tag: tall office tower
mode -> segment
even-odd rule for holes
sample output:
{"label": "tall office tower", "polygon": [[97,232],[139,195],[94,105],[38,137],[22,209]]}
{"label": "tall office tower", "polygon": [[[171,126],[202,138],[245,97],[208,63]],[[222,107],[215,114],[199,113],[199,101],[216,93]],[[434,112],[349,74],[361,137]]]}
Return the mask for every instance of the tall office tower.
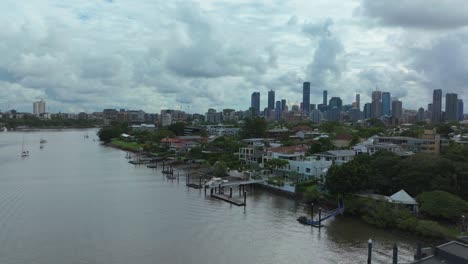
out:
{"label": "tall office tower", "polygon": [[289,110],[288,109],[286,102],[286,99],[282,99],[281,102],[281,112]]}
{"label": "tall office tower", "polygon": [[437,124],[441,122],[442,120],[442,90],[440,89],[435,89],[433,92],[432,114],[432,116],[431,120],[433,124]]}
{"label": "tall office tower", "polygon": [[424,108],[420,107],[418,110],[416,117],[416,121],[420,122],[423,121],[424,121],[425,117],[425,113]]}
{"label": "tall office tower", "polygon": [[432,111],[433,105],[432,103],[429,103],[427,109],[428,111]]}
{"label": "tall office tower", "polygon": [[268,93],[268,108],[269,110],[273,110],[275,107],[275,91],[271,90]]}
{"label": "tall office tower", "polygon": [[258,92],[253,92],[251,96],[251,105],[252,115],[255,116],[259,116],[260,112],[260,93]]}
{"label": "tall office tower", "polygon": [[303,99],[302,104],[303,102],[302,112],[303,114],[308,116],[310,111],[310,82],[304,82],[303,85]]}
{"label": "tall office tower", "polygon": [[397,119],[401,118],[403,114],[402,107],[402,102],[400,101],[393,101],[392,104],[392,117],[397,118]]}
{"label": "tall office tower", "polygon": [[372,107],[371,103],[366,103],[364,106],[363,112],[364,118],[364,119],[368,119],[372,117],[371,113],[371,109]]}
{"label": "tall office tower", "polygon": [[383,92],[382,95],[382,115],[386,116],[390,116],[391,114],[391,96],[389,92]]}
{"label": "tall office tower", "polygon": [[318,109],[316,107],[316,104],[310,104],[310,111]]}
{"label": "tall office tower", "polygon": [[382,95],[381,91],[373,91],[372,94],[371,113],[371,117],[376,118],[378,118],[382,116],[382,103],[381,101]]}
{"label": "tall office tower", "polygon": [[323,104],[322,102],[323,106],[325,106],[326,108],[328,100],[327,99],[327,90],[324,90],[323,93]]}
{"label": "tall office tower", "polygon": [[458,109],[457,111],[458,105],[458,95],[454,93],[447,93],[446,96],[445,112],[445,116],[447,121],[458,121]]}
{"label": "tall office tower", "polygon": [[33,111],[34,115],[39,116],[42,114],[46,113],[46,105],[45,101],[41,99],[42,100],[33,103]]}
{"label": "tall office tower", "polygon": [[355,101],[356,105],[355,105],[358,110],[360,110],[360,94],[356,94]]}
{"label": "tall office tower", "polygon": [[458,99],[458,109],[457,107],[458,113],[458,119],[459,121],[463,121],[464,119],[464,103],[462,99]]}
{"label": "tall office tower", "polygon": [[339,110],[343,109],[342,108],[342,102],[341,98],[337,97],[332,97],[329,102],[329,105],[328,110],[334,110],[332,109],[337,108]]}
{"label": "tall office tower", "polygon": [[276,103],[275,112],[275,120],[279,121],[280,119],[281,121],[282,113],[282,103],[281,101],[277,101]]}

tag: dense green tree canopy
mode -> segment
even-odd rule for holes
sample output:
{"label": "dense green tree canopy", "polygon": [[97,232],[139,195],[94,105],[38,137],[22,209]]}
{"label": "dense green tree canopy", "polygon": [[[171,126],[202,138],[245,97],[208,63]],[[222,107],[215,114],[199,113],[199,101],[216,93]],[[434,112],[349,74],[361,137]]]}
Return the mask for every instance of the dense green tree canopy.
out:
{"label": "dense green tree canopy", "polygon": [[242,138],[260,138],[265,136],[266,135],[267,123],[265,119],[261,118],[255,118],[253,119],[245,119],[245,122],[241,129],[241,130],[240,134]]}

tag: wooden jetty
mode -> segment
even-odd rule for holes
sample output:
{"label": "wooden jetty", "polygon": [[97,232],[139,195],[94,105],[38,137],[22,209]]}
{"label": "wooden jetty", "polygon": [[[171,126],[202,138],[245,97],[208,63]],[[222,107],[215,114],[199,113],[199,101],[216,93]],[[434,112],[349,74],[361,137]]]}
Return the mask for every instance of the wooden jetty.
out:
{"label": "wooden jetty", "polygon": [[245,202],[241,200],[236,199],[228,196],[229,195],[221,194],[211,194],[211,197],[222,200],[235,205],[240,206],[245,206]]}
{"label": "wooden jetty", "polygon": [[[210,196],[213,198],[219,199],[238,206],[246,206],[246,191],[243,191],[243,200],[241,200],[233,198],[232,191],[232,187],[230,187],[230,191],[229,194],[224,194],[224,188],[211,188],[210,193],[211,191]],[[205,193],[207,188],[205,186]]]}

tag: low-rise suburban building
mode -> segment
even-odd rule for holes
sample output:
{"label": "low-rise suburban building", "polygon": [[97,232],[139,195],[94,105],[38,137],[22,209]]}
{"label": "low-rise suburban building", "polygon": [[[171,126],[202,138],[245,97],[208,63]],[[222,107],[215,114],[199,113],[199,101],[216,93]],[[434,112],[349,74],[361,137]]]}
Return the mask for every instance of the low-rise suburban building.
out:
{"label": "low-rise suburban building", "polygon": [[317,160],[319,160],[332,161],[334,165],[335,164],[341,164],[353,160],[356,154],[353,150],[330,150],[328,151],[314,154]]}

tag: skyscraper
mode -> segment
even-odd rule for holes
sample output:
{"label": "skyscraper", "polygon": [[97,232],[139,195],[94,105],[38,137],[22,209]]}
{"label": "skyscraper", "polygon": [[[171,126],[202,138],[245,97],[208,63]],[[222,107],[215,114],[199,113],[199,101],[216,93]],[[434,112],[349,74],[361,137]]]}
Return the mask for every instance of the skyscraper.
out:
{"label": "skyscraper", "polygon": [[288,110],[287,103],[286,104],[286,99],[282,99],[281,102],[281,112],[286,111]]}
{"label": "skyscraper", "polygon": [[46,105],[45,101],[41,99],[42,100],[33,103],[33,111],[34,115],[39,116],[42,114],[46,113]]}
{"label": "skyscraper", "polygon": [[368,119],[371,118],[372,114],[371,116],[371,107],[372,109],[371,105],[372,107],[371,103],[366,103],[364,106],[363,112],[364,118],[364,119]]}
{"label": "skyscraper", "polygon": [[268,108],[269,110],[273,110],[275,107],[275,91],[271,90],[268,93]]}
{"label": "skyscraper", "polygon": [[373,91],[372,94],[371,113],[371,117],[376,118],[378,118],[382,116],[382,104],[381,100],[382,96],[382,92],[380,91]]}
{"label": "skyscraper", "polygon": [[463,121],[464,119],[464,103],[462,99],[458,99],[458,119],[459,121]]}
{"label": "skyscraper", "polygon": [[458,104],[458,95],[454,93],[447,93],[446,96],[445,112],[445,116],[447,121],[458,121],[458,110],[457,112]]}
{"label": "skyscraper", "polygon": [[259,116],[260,112],[260,93],[258,92],[253,92],[251,96],[251,105],[252,115],[255,116]]}
{"label": "skyscraper", "polygon": [[276,103],[275,112],[275,120],[277,120],[277,121],[281,120],[282,112],[282,103],[281,101],[277,101]]}
{"label": "skyscraper", "polygon": [[323,93],[323,104],[322,102],[323,106],[325,106],[326,108],[328,100],[327,99],[327,90],[324,90]]}
{"label": "skyscraper", "polygon": [[392,101],[392,117],[394,118],[399,119],[401,118],[403,114],[402,107],[402,102],[397,100],[398,101]]}
{"label": "skyscraper", "polygon": [[432,114],[432,119],[431,119],[433,124],[437,124],[441,122],[442,120],[442,90],[440,89],[435,89],[433,92]]}
{"label": "skyscraper", "polygon": [[420,107],[418,110],[416,117],[416,121],[420,122],[423,121],[424,121],[425,117],[425,113],[424,108]]}
{"label": "skyscraper", "polygon": [[356,94],[355,100],[356,106],[357,109],[360,110],[360,94]]}
{"label": "skyscraper", "polygon": [[382,95],[382,115],[386,116],[390,116],[391,114],[391,110],[390,112],[391,106],[391,96],[389,92],[383,92]]}
{"label": "skyscraper", "polygon": [[310,82],[304,82],[303,85],[303,99],[302,104],[303,102],[303,108],[302,110],[303,114],[308,116],[310,111]]}
{"label": "skyscraper", "polygon": [[334,110],[332,109],[337,108],[339,110],[343,109],[342,108],[342,102],[341,98],[337,97],[332,97],[329,102],[329,105],[328,110]]}

